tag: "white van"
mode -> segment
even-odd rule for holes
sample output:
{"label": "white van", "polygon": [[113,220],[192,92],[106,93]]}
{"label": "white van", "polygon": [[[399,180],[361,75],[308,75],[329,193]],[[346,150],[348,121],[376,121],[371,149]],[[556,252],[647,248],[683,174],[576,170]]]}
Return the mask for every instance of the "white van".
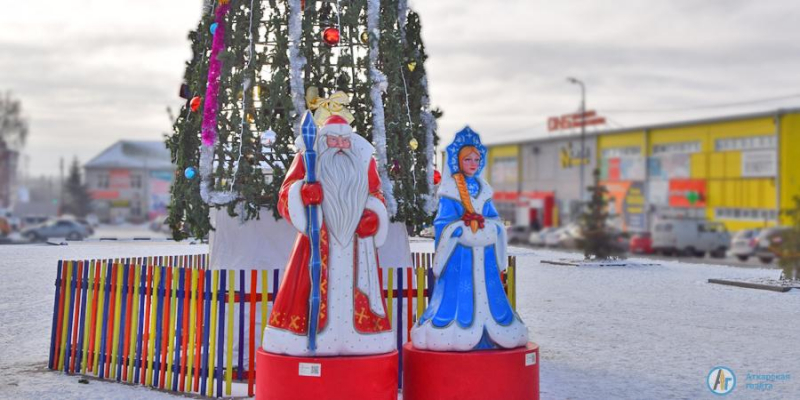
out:
{"label": "white van", "polygon": [[730,236],[724,225],[720,223],[694,219],[671,219],[656,222],[652,234],[652,247],[655,252],[667,255],[690,255],[702,257],[708,252],[711,257],[724,258],[730,244]]}

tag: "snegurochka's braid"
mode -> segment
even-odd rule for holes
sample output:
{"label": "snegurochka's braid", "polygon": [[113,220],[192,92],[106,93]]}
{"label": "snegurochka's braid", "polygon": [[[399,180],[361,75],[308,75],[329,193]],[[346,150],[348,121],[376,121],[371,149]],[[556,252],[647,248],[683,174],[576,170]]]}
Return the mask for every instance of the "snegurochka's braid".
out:
{"label": "snegurochka's braid", "polygon": [[[461,201],[466,213],[473,214],[475,213],[474,209],[469,193],[463,173],[459,172],[453,175],[455,180]],[[479,227],[478,221],[472,220],[470,223],[470,227],[473,233],[476,233]]]}

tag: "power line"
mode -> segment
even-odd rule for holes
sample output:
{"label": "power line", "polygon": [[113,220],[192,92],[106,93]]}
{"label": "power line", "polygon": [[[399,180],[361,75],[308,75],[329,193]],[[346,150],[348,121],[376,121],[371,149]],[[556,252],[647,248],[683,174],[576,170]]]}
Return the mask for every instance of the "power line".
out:
{"label": "power line", "polygon": [[800,94],[793,94],[791,95],[758,99],[746,101],[705,105],[699,105],[688,107],[662,108],[663,109],[603,109],[604,112],[615,113],[654,113],[669,112],[690,111],[721,108],[741,106],[772,102],[776,101],[796,98],[800,98]]}

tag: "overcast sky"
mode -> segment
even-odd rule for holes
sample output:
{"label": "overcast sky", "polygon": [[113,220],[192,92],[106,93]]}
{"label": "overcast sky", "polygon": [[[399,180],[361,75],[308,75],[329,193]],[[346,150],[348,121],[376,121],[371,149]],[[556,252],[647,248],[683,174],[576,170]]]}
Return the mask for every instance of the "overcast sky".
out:
{"label": "overcast sky", "polygon": [[[500,1],[410,0],[420,14],[429,58],[428,67],[432,102],[446,112],[440,123],[440,135],[447,140],[466,123],[491,141],[546,135],[546,117],[577,111],[580,99],[579,88],[565,81],[571,75],[587,83],[588,107],[607,117],[614,128],[800,106],[800,8],[795,0],[672,0],[668,1],[512,0]],[[27,148],[30,175],[58,174],[58,158],[77,156],[83,163],[120,138],[158,140],[171,126],[165,107],[179,108],[182,101],[176,96],[190,51],[186,33],[196,25],[201,12],[201,0],[27,1],[3,1],[0,23],[0,91],[10,90],[21,100],[32,127]],[[796,97],[733,107],[702,108],[708,106],[788,96]],[[693,111],[634,112],[699,107]]]}

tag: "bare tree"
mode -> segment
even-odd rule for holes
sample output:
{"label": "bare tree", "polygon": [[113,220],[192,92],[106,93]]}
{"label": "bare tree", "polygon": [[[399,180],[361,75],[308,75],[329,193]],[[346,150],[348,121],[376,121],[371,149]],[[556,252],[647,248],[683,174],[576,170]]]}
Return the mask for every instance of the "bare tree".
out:
{"label": "bare tree", "polygon": [[0,144],[5,144],[6,148],[18,150],[24,146],[28,133],[28,121],[22,114],[22,105],[21,101],[14,98],[9,90],[0,96]]}

